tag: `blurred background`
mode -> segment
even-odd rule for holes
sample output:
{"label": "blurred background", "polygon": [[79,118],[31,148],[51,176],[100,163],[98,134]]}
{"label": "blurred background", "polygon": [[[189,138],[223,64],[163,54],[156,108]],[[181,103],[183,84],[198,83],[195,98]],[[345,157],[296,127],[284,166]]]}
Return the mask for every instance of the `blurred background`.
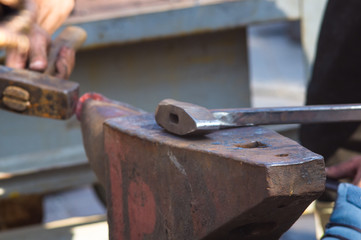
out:
{"label": "blurred background", "polygon": [[[246,0],[232,1],[210,0],[77,0],[75,9],[65,25],[79,25],[88,32],[88,38],[83,48],[78,52],[76,67],[70,79],[80,83],[82,93],[93,91],[101,93],[110,98],[123,101],[152,113],[160,100],[167,98],[196,103],[209,108],[219,108],[277,106],[292,106],[304,104],[305,90],[313,62],[319,27],[326,0]],[[106,210],[101,191],[96,185],[96,179],[88,165],[83,149],[79,124],[75,118],[64,122],[16,115],[0,110],[0,117],[5,124],[0,125],[0,231],[0,239],[107,239]],[[305,214],[282,238],[282,240],[305,239],[315,239],[313,214]],[[297,141],[297,125],[271,126],[271,128]]]}

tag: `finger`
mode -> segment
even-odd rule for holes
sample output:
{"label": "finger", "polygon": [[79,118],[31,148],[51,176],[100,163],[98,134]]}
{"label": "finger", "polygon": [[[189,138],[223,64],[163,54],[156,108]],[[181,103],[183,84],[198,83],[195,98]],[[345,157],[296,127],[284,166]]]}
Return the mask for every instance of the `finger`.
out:
{"label": "finger", "polygon": [[356,173],[356,171],[361,163],[361,158],[359,157],[357,157],[350,160],[337,165],[326,168],[326,175],[329,177],[337,179],[345,178],[354,177]]}
{"label": "finger", "polygon": [[20,4],[20,0],[0,0],[0,3],[6,5],[10,7],[14,7],[14,8],[19,6]]}
{"label": "finger", "polygon": [[43,71],[46,69],[47,65],[47,49],[50,42],[50,36],[42,29],[38,26],[34,26],[30,34],[30,42],[29,63],[29,68],[32,70],[39,71]]}
{"label": "finger", "polygon": [[357,186],[360,187],[361,187],[361,165],[360,165],[357,170],[357,172],[354,178],[352,183]]}
{"label": "finger", "polygon": [[5,27],[0,27],[0,47],[3,48],[5,47],[10,48],[17,48],[19,52],[24,53],[24,52],[28,52],[29,48],[29,40],[27,36],[21,33],[11,31],[11,29],[3,28]]}
{"label": "finger", "polygon": [[23,69],[26,67],[27,57],[28,56],[27,52],[23,52],[18,50],[18,49],[13,48],[9,48],[7,49],[6,50],[6,56],[5,65],[9,67],[19,69]]}
{"label": "finger", "polygon": [[75,64],[75,50],[71,48],[66,47],[62,47],[59,53],[58,58],[56,62],[56,70],[57,72],[56,77],[66,79],[68,79],[70,76]]}
{"label": "finger", "polygon": [[47,1],[41,0],[36,0],[34,1],[38,3],[38,8],[37,23],[50,34],[52,34],[57,28],[61,26],[61,25],[69,15],[73,9],[75,4],[75,0],[45,0]]}
{"label": "finger", "polygon": [[22,3],[17,6],[12,6],[18,9],[16,14],[12,14],[1,23],[7,28],[10,29],[14,32],[27,32],[29,31],[32,24],[35,20],[36,14],[36,7],[33,1],[31,0],[22,0]]}
{"label": "finger", "polygon": [[27,36],[14,32],[13,32],[8,29],[0,28],[0,47],[6,47],[6,56],[5,65],[9,67],[21,69],[26,67],[27,57],[28,57],[29,45],[29,40]]}

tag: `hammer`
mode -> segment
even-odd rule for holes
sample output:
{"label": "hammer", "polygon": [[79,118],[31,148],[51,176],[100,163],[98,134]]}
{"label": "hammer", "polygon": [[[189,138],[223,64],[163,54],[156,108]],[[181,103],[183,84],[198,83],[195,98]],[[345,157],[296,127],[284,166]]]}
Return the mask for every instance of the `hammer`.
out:
{"label": "hammer", "polygon": [[26,70],[9,68],[4,66],[0,66],[0,108],[17,113],[29,115],[57,119],[68,119],[74,114],[78,100],[79,84],[74,82],[69,81],[50,76],[55,70],[55,62],[61,47],[66,46],[70,48],[77,49],[83,44],[86,39],[87,34],[84,30],[78,27],[71,26],[66,28],[55,40],[51,47],[48,59],[48,68],[42,73]]}
{"label": "hammer", "polygon": [[236,127],[260,125],[279,124],[310,123],[342,122],[361,121],[361,104],[320,105],[291,107],[257,108],[221,109],[210,110],[201,106],[189,103],[177,101],[172,99],[165,99],[158,104],[155,115],[156,122],[167,131],[179,135],[203,135],[219,129]]}

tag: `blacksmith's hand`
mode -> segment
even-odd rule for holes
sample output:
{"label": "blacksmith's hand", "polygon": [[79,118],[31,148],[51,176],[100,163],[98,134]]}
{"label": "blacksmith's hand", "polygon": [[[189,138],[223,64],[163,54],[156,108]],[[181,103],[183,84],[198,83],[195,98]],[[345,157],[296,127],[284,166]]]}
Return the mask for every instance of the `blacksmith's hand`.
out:
{"label": "blacksmith's hand", "polygon": [[328,177],[338,179],[342,179],[347,178],[351,179],[353,184],[359,187],[361,187],[361,154],[360,156],[356,156],[345,162],[341,163],[337,165],[326,168],[326,173]]}
{"label": "blacksmith's hand", "polygon": [[[35,4],[35,17],[31,25],[27,36],[29,41],[29,45],[28,49],[13,48],[7,48],[6,59],[6,65],[13,68],[27,68],[31,70],[42,72],[46,69],[48,64],[47,57],[49,49],[51,45],[51,40],[50,36],[55,32],[66,19],[68,17],[74,6],[74,0],[31,0],[31,2]],[[60,51],[57,59],[55,63],[56,67],[56,71],[55,75],[60,78],[68,78],[74,67],[75,57],[75,50],[65,47],[63,47]]]}

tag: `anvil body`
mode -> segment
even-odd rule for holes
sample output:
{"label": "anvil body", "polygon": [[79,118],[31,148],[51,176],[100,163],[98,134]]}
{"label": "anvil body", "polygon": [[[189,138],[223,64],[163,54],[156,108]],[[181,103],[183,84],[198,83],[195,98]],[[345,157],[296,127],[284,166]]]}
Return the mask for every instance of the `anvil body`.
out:
{"label": "anvil body", "polygon": [[106,154],[105,172],[108,204],[108,218],[111,240],[165,239],[278,239],[299,217],[308,205],[324,191],[325,176],[323,158],[301,146],[296,142],[264,128],[256,127],[248,127],[218,131],[202,137],[184,138],[172,135],[161,129],[156,123],[152,114],[140,114],[140,115],[108,119],[104,125],[104,146]]}

